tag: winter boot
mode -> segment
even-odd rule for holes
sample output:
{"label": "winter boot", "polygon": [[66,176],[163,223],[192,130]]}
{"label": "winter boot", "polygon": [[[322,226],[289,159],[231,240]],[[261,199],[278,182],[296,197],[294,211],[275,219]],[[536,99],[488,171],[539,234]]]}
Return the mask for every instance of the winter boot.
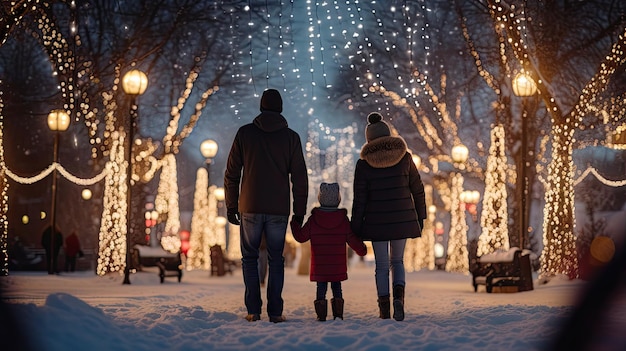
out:
{"label": "winter boot", "polygon": [[332,300],[331,298],[331,303],[333,315],[333,319],[340,318],[342,321],[343,319],[344,303],[344,299],[342,298],[333,298]]}
{"label": "winter boot", "polygon": [[321,300],[315,300],[314,303],[315,311],[317,315],[317,320],[320,321],[326,321],[327,313],[327,302],[329,302],[325,299]]}
{"label": "winter boot", "polygon": [[404,293],[405,287],[402,285],[397,285],[393,287],[393,306],[394,308],[393,317],[396,321],[400,321],[404,320]]}
{"label": "winter boot", "polygon": [[384,296],[379,296],[378,299],[379,312],[380,311],[379,317],[383,319],[389,319],[390,317],[390,297],[391,296],[388,295]]}

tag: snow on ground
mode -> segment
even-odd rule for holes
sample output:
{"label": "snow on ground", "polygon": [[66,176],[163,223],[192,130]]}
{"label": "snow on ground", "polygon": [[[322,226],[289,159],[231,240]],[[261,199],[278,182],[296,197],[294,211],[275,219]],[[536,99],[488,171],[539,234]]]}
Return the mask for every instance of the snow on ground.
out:
{"label": "snow on ground", "polygon": [[313,305],[315,285],[293,268],[287,268],[283,297],[286,323],[271,324],[265,314],[259,322],[249,323],[244,318],[246,312],[243,302],[244,287],[240,271],[222,277],[210,276],[208,272],[200,270],[185,272],[181,283],[169,276],[162,285],[155,270],[132,273],[130,286],[122,284],[123,276],[113,274],[102,277],[89,272],[64,273],[50,276],[45,272],[11,272],[10,276],[0,277],[5,301],[18,318],[18,324],[35,350],[154,350],[360,350],[538,350],[545,349],[572,312],[577,296],[585,282],[555,279],[530,291],[517,293],[486,293],[483,286],[475,293],[471,283],[471,276],[440,271],[424,271],[407,273],[406,303],[406,319],[400,322],[378,318],[373,265],[357,262],[349,267],[349,279],[343,283],[345,306],[344,320],[316,321]]}

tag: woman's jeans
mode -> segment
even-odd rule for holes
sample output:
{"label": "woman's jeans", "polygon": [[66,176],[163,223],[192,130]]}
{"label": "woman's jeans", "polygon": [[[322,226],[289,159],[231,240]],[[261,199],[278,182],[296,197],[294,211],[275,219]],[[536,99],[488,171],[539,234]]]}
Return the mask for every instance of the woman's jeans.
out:
{"label": "woman's jeans", "polygon": [[260,288],[258,260],[259,256],[259,249],[262,235],[265,234],[269,271],[267,289],[267,312],[270,317],[278,317],[282,315],[283,307],[282,291],[284,284],[284,259],[283,254],[288,220],[288,216],[248,213],[241,213],[240,239],[242,256],[242,266],[245,289],[244,299],[248,314],[261,314],[262,302]]}
{"label": "woman's jeans", "polygon": [[372,242],[373,249],[375,257],[375,277],[378,296],[390,296],[389,275],[391,269],[393,286],[400,285],[405,286],[405,271],[403,261],[404,252],[406,243],[406,239],[399,239],[401,240],[383,241]]}

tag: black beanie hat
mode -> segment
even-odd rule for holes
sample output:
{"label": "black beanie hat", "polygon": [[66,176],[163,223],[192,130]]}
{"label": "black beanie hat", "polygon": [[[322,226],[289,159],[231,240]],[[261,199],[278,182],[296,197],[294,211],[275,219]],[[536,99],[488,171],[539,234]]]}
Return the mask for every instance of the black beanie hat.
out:
{"label": "black beanie hat", "polygon": [[269,89],[264,91],[260,102],[260,111],[272,111],[280,113],[282,112],[282,104],[283,104],[281,96],[278,90],[273,89]]}
{"label": "black beanie hat", "polygon": [[368,124],[365,131],[367,143],[377,138],[385,136],[389,136],[391,135],[389,126],[381,119],[383,118],[378,112],[372,112],[367,116]]}

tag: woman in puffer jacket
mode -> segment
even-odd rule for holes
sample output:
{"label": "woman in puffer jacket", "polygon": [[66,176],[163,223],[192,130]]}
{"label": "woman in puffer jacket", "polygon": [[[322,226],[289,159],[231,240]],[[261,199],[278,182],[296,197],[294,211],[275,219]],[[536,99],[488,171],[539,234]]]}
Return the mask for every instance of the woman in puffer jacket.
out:
{"label": "woman in puffer jacket", "polygon": [[353,205],[351,223],[353,232],[365,241],[371,241],[375,257],[375,276],[380,318],[390,319],[390,295],[389,276],[391,271],[393,291],[393,319],[400,321],[404,319],[405,272],[403,260],[406,239],[420,237],[426,212],[424,187],[421,178],[403,139],[391,135],[389,126],[383,121],[381,115],[375,112],[368,115],[368,124],[366,128],[366,143],[363,147],[355,168]]}

